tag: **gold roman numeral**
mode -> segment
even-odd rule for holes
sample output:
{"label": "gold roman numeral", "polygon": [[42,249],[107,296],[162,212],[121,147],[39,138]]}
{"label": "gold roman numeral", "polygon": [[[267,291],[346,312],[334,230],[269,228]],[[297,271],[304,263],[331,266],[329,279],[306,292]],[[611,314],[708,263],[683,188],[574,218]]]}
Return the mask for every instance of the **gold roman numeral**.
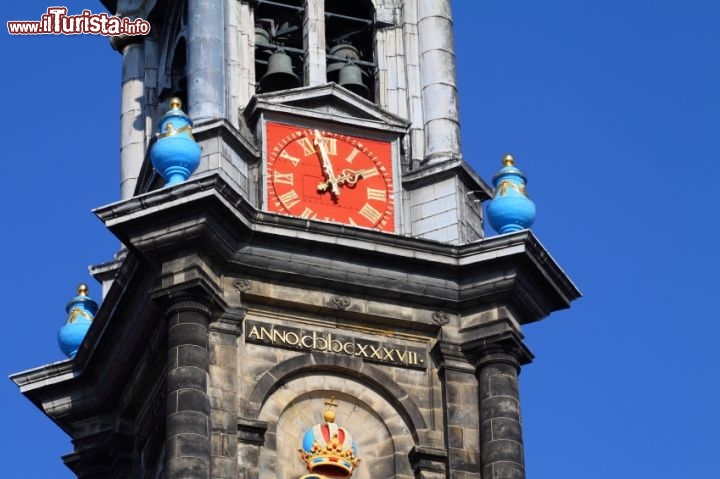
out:
{"label": "gold roman numeral", "polygon": [[279,196],[281,202],[287,209],[291,208],[301,201],[295,190],[291,190]]}
{"label": "gold roman numeral", "polygon": [[337,155],[337,139],[335,138],[327,138],[323,137],[325,148],[328,155],[333,155],[333,156]]}
{"label": "gold roman numeral", "polygon": [[306,219],[315,219],[317,218],[317,214],[310,208],[309,207],[305,207],[304,211],[300,214],[300,217]]}
{"label": "gold roman numeral", "polygon": [[384,190],[371,188],[367,188],[367,199],[370,200],[386,201],[386,191]]}
{"label": "gold roman numeral", "polygon": [[300,162],[300,159],[290,155],[286,150],[284,150],[280,153],[279,157],[287,160],[291,162],[292,162],[293,166],[297,166]]}
{"label": "gold roman numeral", "polygon": [[366,218],[369,221],[374,224],[381,218],[382,214],[372,206],[366,203],[359,212],[359,214]]}
{"label": "gold roman numeral", "polygon": [[346,158],[345,161],[351,164],[354,159],[360,152],[361,151],[356,148],[354,148],[351,152]]}
{"label": "gold roman numeral", "polygon": [[379,175],[379,171],[375,168],[372,168],[368,169],[362,170],[362,177],[365,178],[370,178]]}
{"label": "gold roman numeral", "polygon": [[308,156],[316,152],[313,144],[309,138],[305,137],[297,141],[297,144],[300,145],[303,150],[303,152],[304,156]]}
{"label": "gold roman numeral", "polygon": [[292,172],[288,173],[282,173],[274,169],[273,176],[273,182],[281,184],[294,185],[294,175]]}

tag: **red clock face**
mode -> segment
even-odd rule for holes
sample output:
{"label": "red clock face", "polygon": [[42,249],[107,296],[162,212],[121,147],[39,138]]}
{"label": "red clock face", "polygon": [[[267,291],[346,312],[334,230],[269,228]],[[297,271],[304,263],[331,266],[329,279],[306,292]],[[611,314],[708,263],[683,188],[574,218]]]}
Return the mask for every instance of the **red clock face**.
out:
{"label": "red clock face", "polygon": [[322,130],[305,128],[275,123],[267,123],[267,207],[269,211],[309,219],[333,222],[394,232],[393,176],[390,143],[339,134]]}

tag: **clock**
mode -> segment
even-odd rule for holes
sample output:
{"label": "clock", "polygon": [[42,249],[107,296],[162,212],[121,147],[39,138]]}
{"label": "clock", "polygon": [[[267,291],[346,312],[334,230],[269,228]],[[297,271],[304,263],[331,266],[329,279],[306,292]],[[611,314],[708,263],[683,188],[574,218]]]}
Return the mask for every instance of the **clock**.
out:
{"label": "clock", "polygon": [[266,122],[267,151],[266,174],[266,206],[268,211],[308,219],[332,222],[390,232],[395,232],[393,167],[390,142],[347,135],[325,130],[306,128],[271,122]]}

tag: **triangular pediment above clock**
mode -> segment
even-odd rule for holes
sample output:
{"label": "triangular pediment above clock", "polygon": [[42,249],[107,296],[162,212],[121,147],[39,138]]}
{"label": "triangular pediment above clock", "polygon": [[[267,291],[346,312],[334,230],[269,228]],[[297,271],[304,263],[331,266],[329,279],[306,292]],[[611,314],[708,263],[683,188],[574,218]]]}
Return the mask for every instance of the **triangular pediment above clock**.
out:
{"label": "triangular pediment above clock", "polygon": [[289,90],[256,95],[248,105],[244,113],[247,120],[252,125],[256,123],[262,113],[271,113],[324,120],[336,123],[341,123],[399,133],[406,133],[410,125],[409,121],[386,111],[377,105],[333,83],[327,83],[322,85],[296,88]]}

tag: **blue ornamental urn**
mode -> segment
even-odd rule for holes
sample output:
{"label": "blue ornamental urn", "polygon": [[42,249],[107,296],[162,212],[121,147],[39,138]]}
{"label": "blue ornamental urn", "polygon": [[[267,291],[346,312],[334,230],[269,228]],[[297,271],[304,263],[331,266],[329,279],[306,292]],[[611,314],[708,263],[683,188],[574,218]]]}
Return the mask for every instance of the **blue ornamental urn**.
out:
{"label": "blue ornamental urn", "polygon": [[65,324],[58,333],[58,340],[60,348],[67,357],[72,358],[76,355],[79,348],[98,310],[98,304],[87,295],[88,291],[88,287],[84,284],[80,284],[77,289],[77,296],[68,303],[66,307],[67,316]]}
{"label": "blue ornamental urn", "polygon": [[192,136],[191,129],[193,125],[192,121],[181,109],[182,104],[180,98],[172,98],[169,103],[170,109],[160,120],[158,126],[157,140],[150,149],[150,155],[153,166],[166,181],[166,186],[171,186],[185,181],[197,168],[200,161],[201,149]]}
{"label": "blue ornamental urn", "polygon": [[534,203],[527,197],[525,185],[527,180],[523,173],[514,164],[514,158],[508,154],[502,160],[503,166],[493,178],[494,194],[492,199],[487,206],[487,219],[494,230],[501,234],[513,232],[529,228],[535,220],[536,211]]}

